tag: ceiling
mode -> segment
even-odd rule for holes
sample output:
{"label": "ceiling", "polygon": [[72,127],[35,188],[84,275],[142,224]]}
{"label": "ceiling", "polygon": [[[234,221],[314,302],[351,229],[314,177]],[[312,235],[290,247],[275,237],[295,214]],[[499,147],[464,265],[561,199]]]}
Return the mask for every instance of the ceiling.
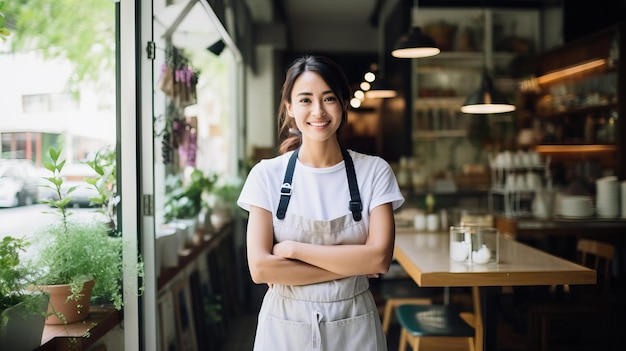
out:
{"label": "ceiling", "polygon": [[276,23],[284,26],[287,50],[298,52],[376,52],[378,47],[377,42],[377,26],[371,22],[373,16],[375,21],[378,16],[377,10],[382,0],[318,0],[314,1],[300,0],[245,0],[255,23]]}
{"label": "ceiling", "polygon": [[536,8],[549,5],[560,4],[563,0],[508,0],[504,1],[472,0],[421,0],[317,0],[313,1],[303,0],[244,0],[255,23],[278,23],[285,26],[286,33],[287,49],[296,52],[310,51],[327,52],[377,52],[379,39],[378,32],[378,23],[382,7],[401,3],[405,6],[432,7],[479,7]]}

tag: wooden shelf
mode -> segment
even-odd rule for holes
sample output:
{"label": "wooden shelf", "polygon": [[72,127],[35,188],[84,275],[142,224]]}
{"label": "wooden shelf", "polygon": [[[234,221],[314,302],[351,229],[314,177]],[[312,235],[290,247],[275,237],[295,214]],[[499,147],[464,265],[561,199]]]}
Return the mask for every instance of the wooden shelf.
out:
{"label": "wooden shelf", "polygon": [[550,113],[539,112],[539,118],[559,118],[569,116],[582,115],[586,115],[590,113],[599,112],[606,110],[612,109],[616,109],[619,105],[616,103],[611,103],[607,104],[597,105],[581,107],[560,111],[548,112]]}
{"label": "wooden shelf", "polygon": [[548,154],[550,155],[568,153],[610,153],[616,151],[616,146],[611,144],[612,145],[594,144],[580,144],[576,145],[570,144],[557,144],[549,145],[545,144],[543,145],[538,145],[535,147],[535,151],[543,155]]}
{"label": "wooden shelf", "polygon": [[70,351],[85,350],[96,342],[121,322],[122,318],[121,313],[112,307],[91,306],[87,320],[66,325],[45,325],[42,340],[42,344],[36,351]]}
{"label": "wooden shelf", "polygon": [[191,247],[187,247],[179,253],[179,263],[177,267],[162,268],[162,269],[158,278],[158,290],[160,290],[164,287],[180,272],[191,262],[192,262],[202,254],[218,246],[222,240],[229,236],[232,231],[232,224],[229,224],[215,233],[203,233],[202,237],[202,241]]}

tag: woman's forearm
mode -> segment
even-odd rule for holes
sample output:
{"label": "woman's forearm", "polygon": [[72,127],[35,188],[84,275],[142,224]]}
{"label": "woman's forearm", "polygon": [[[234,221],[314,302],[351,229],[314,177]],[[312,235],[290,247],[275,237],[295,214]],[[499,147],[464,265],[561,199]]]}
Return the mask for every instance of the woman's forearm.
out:
{"label": "woman's forearm", "polygon": [[299,260],[320,268],[345,276],[384,273],[388,272],[393,256],[393,245],[395,237],[395,226],[393,218],[393,213],[390,203],[376,207],[370,214],[370,226],[367,242],[362,245],[320,245],[291,241],[284,241],[273,246],[273,254],[286,258]]}
{"label": "woman's forearm", "polygon": [[268,255],[250,264],[250,269],[253,281],[256,283],[264,283],[294,285],[302,285],[311,284],[338,279],[346,277],[343,275],[334,273],[298,260],[284,258],[272,255]]}

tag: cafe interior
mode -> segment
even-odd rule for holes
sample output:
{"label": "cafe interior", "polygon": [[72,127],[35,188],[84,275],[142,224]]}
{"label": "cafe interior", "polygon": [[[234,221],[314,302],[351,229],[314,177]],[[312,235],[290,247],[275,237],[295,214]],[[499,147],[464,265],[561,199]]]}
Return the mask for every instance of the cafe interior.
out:
{"label": "cafe interior", "polygon": [[[247,1],[256,30],[256,46],[272,51],[273,85],[279,88],[288,62],[303,54],[315,53],[330,56],[344,68],[354,90],[349,116],[349,129],[342,142],[349,148],[382,157],[392,165],[407,202],[396,214],[397,236],[394,261],[388,273],[370,281],[391,349],[437,350],[617,350],[623,348],[620,325],[625,321],[623,232],[626,227],[626,182],[624,128],[618,116],[625,113],[623,100],[626,78],[618,58],[624,55],[624,2],[605,0],[592,4],[567,1],[404,1],[368,1]],[[250,283],[244,276],[237,284],[244,292],[245,308],[234,309],[218,343],[221,350],[249,350],[253,342],[257,311],[266,287]],[[416,323],[416,309],[425,305],[450,308],[447,315]],[[275,155],[276,146],[248,146],[253,162]],[[428,46],[426,54],[402,54],[394,51],[400,46]],[[466,253],[467,237],[478,237],[477,250]],[[492,100],[487,111],[479,110],[486,95]],[[471,326],[470,332],[452,327],[456,322]],[[434,313],[440,310],[427,308],[420,313]]]}
{"label": "cafe interior", "polygon": [[[391,9],[381,1],[341,1],[304,4],[292,1],[272,2],[274,19],[286,26],[286,45],[277,59],[280,68],[302,53],[321,53],[332,57],[344,67],[354,89],[345,144],[352,149],[381,156],[391,163],[407,201],[396,213],[396,246],[391,271],[370,283],[378,302],[390,350],[491,350],[615,350],[623,348],[620,327],[625,320],[624,286],[625,280],[626,175],[623,113],[626,77],[618,59],[624,52],[625,2],[605,0],[591,4],[568,1],[400,1]],[[417,322],[419,313],[409,307],[424,304],[450,306],[455,317]],[[473,329],[468,347],[464,332],[452,327],[460,318]],[[574,262],[592,268],[593,278],[581,271],[560,265]],[[483,227],[475,237],[457,226],[462,224]],[[467,244],[467,236],[479,238],[467,252],[457,248]],[[250,4],[253,16],[260,16],[261,3]],[[260,158],[273,152],[260,148],[254,153]],[[547,262],[556,256],[568,262]],[[374,40],[363,40],[374,29]],[[376,81],[368,82],[369,73],[375,73]],[[426,307],[420,314],[436,313]],[[524,247],[509,247],[511,241]],[[546,252],[550,257],[534,257]]]}
{"label": "cafe interior", "polygon": [[[626,115],[626,74],[621,57],[626,57],[626,0],[569,1],[563,0],[315,0],[267,0],[213,1],[197,0],[218,21],[222,38],[206,49],[217,55],[230,49],[244,68],[246,87],[236,91],[246,96],[242,129],[232,132],[243,150],[239,155],[241,163],[252,164],[277,154],[276,116],[280,89],[286,68],[296,56],[322,53],[343,66],[353,90],[343,144],[352,150],[381,157],[391,164],[406,201],[395,213],[396,231],[394,259],[388,272],[370,281],[390,350],[486,350],[490,351],[623,350],[626,313],[626,124],[619,118]],[[124,316],[106,317],[87,326],[91,339],[78,339],[92,350],[105,350],[136,331],[146,349],[242,351],[252,349],[258,311],[267,286],[252,283],[245,262],[246,215],[238,212],[225,224],[214,225],[209,233],[198,227],[200,244],[194,240],[167,265],[163,255],[155,264],[155,279],[140,298],[139,314],[125,308]],[[181,302],[170,297],[187,288],[193,306],[170,320],[162,316]],[[196,269],[208,271],[208,296],[193,296]],[[171,2],[183,5],[188,12],[196,0]],[[176,285],[188,276],[192,288]],[[42,350],[57,350],[50,341]],[[187,330],[180,318],[188,316]],[[122,11],[131,5],[121,2]]]}

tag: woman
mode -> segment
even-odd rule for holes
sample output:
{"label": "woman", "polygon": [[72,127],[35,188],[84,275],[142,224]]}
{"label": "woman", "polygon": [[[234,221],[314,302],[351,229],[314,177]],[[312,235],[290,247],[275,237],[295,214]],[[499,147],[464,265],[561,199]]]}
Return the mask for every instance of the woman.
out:
{"label": "woman", "polygon": [[281,155],[258,163],[250,172],[238,200],[238,205],[249,211],[247,238],[247,257],[252,280],[256,283],[267,283],[269,287],[260,310],[254,350],[387,350],[375,302],[369,289],[368,275],[386,273],[392,260],[395,230],[393,213],[404,201],[392,170],[383,159],[343,149],[338,138],[339,131],[347,124],[347,111],[350,94],[349,84],[341,68],[325,57],[307,56],[297,59],[288,69],[283,87],[279,117],[280,135],[285,138],[280,147]]}

